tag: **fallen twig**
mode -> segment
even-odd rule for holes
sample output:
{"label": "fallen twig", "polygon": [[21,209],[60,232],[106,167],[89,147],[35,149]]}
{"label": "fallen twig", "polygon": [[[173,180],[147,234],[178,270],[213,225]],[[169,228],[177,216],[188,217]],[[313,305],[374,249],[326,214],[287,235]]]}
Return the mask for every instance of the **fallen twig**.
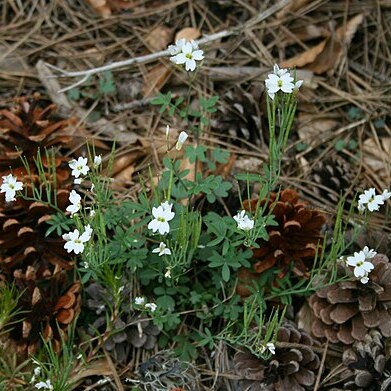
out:
{"label": "fallen twig", "polygon": [[[81,71],[67,71],[61,68],[51,65],[53,64],[46,63],[47,66],[60,73],[60,75],[53,75],[53,77],[82,77],[81,79],[67,87],[61,89],[59,92],[64,92],[82,84],[87,80],[89,76],[105,71],[120,68],[134,64],[146,63],[169,55],[168,49],[142,56],[136,57],[121,61],[116,62],[102,66]],[[243,24],[235,27],[229,30],[225,30],[206,36],[196,42],[201,45],[221,39],[228,36],[241,33],[247,29],[252,27],[258,23],[264,20],[272,15],[288,4],[291,0],[280,0],[280,1],[267,9],[263,11]]]}

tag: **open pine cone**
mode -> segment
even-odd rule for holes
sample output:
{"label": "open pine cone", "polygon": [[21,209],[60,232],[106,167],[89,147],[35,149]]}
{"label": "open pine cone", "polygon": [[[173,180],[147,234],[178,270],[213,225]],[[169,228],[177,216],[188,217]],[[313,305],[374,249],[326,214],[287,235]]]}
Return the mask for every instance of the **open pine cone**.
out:
{"label": "open pine cone", "polygon": [[[276,347],[276,354],[267,360],[259,358],[246,351],[237,352],[234,357],[235,371],[243,380],[240,381],[240,390],[253,391],[297,391],[312,390],[315,383],[316,375],[318,369],[320,365],[320,359],[318,355],[314,350],[314,347],[319,346],[319,342],[314,340],[304,331],[299,329],[291,323],[286,322],[278,331]],[[288,344],[292,344],[291,348]]]}
{"label": "open pine cone", "polygon": [[311,188],[312,191],[322,199],[326,199],[335,206],[339,201],[342,196],[346,196],[348,201],[347,206],[348,207],[354,196],[354,188],[352,188],[356,174],[352,167],[348,162],[341,158],[337,157],[331,159],[324,159],[318,162],[311,172],[309,180],[314,184]]}
{"label": "open pine cone", "polygon": [[[332,343],[340,343],[350,345],[357,341],[364,341],[369,330],[378,330],[383,337],[391,337],[391,265],[386,255],[378,254],[370,260],[375,266],[369,277],[369,283],[363,284],[359,281],[352,281],[340,282],[318,290],[310,297],[309,302],[313,315],[312,332],[317,338],[325,338]],[[346,267],[341,266],[341,275]]]}
{"label": "open pine cone", "polygon": [[16,341],[18,351],[30,354],[35,352],[40,342],[41,334],[47,340],[51,340],[54,345],[55,350],[59,351],[61,347],[61,338],[66,338],[65,332],[70,323],[73,321],[80,308],[80,283],[78,282],[69,285],[65,271],[60,271],[53,276],[48,282],[39,283],[33,280],[17,280],[16,284],[19,289],[23,293],[19,302],[19,306],[23,312],[18,317],[23,319],[15,324],[10,333],[10,337]]}
{"label": "open pine cone", "polygon": [[[20,158],[23,155],[30,164],[30,171],[34,174],[36,170],[33,162],[37,155],[38,150],[40,150],[43,158],[43,163],[46,164],[45,150],[53,147],[64,150],[73,138],[70,134],[68,128],[76,123],[74,118],[62,120],[57,119],[54,115],[55,105],[49,103],[41,98],[39,94],[36,94],[33,99],[22,97],[17,100],[15,107],[0,109],[0,175],[4,175],[9,173],[9,168],[12,167],[14,173],[18,175],[26,173]],[[64,180],[69,177],[69,170],[65,165],[66,160],[60,155],[56,153],[57,176]]]}
{"label": "open pine cone", "polygon": [[385,350],[384,338],[377,330],[371,330],[365,336],[363,341],[356,342],[345,350],[343,356],[343,363],[347,369],[340,375],[342,379],[348,379],[343,382],[344,389],[351,389],[363,391],[376,391],[380,390],[385,391],[391,389],[391,378],[385,372],[391,371],[391,360]]}
{"label": "open pine cone", "polygon": [[[267,270],[276,265],[284,273],[292,267],[295,274],[300,277],[304,276],[311,270],[316,252],[318,250],[322,240],[321,229],[326,220],[325,216],[321,211],[309,208],[306,202],[300,201],[297,192],[291,189],[286,189],[281,192],[276,203],[277,193],[272,193],[267,204],[266,214],[271,209],[276,221],[278,222],[278,226],[273,226],[267,227],[269,238],[269,242],[259,241],[260,248],[253,249],[254,271],[259,274]],[[257,200],[253,200],[244,204],[248,211],[251,202],[251,211],[256,209]]]}

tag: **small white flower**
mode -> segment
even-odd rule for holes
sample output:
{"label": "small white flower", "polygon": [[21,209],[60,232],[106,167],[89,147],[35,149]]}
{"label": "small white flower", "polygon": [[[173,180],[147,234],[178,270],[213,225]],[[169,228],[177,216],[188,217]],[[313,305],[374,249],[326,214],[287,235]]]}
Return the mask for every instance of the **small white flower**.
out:
{"label": "small white flower", "polygon": [[34,370],[34,374],[35,376],[39,376],[41,371],[41,367],[36,367]]}
{"label": "small white flower", "polygon": [[273,100],[275,95],[280,90],[286,93],[292,93],[295,86],[293,83],[293,78],[289,73],[285,73],[280,76],[273,74],[269,74],[267,80],[266,78],[265,83],[269,97]]}
{"label": "small white flower", "polygon": [[92,234],[92,230],[90,226],[88,224],[85,228],[85,232],[81,235],[80,234],[78,230],[79,229],[76,229],[72,232],[67,233],[62,235],[62,238],[67,241],[64,245],[64,247],[68,253],[74,251],[75,254],[79,254],[83,252],[84,250],[84,243],[88,242],[90,239]]}
{"label": "small white flower", "polygon": [[121,286],[118,290],[118,293],[122,293],[125,288],[125,286]]}
{"label": "small white flower", "polygon": [[275,347],[274,343],[269,342],[269,343],[266,344],[266,348],[274,355],[275,355]]}
{"label": "small white flower", "polygon": [[[193,42],[187,42],[179,48],[182,49],[176,54],[172,57],[169,57],[171,61],[178,65],[185,65],[186,71],[194,71],[196,68],[196,61],[200,61],[204,59],[203,51],[198,49],[197,43]],[[174,48],[171,47],[172,52],[174,52]],[[180,46],[176,45],[178,49]]]}
{"label": "small white flower", "polygon": [[77,360],[79,360],[83,358],[83,356],[80,352],[76,357]]}
{"label": "small white flower", "polygon": [[379,210],[380,206],[384,204],[384,198],[383,194],[381,195],[376,195],[376,193],[375,188],[371,188],[369,189],[364,191],[364,193],[359,196],[358,205],[359,211],[364,211],[365,207],[371,212]]}
{"label": "small white flower", "polygon": [[81,184],[83,182],[83,178],[75,178],[74,180],[74,184]]}
{"label": "small white flower", "polygon": [[365,246],[362,251],[363,251],[364,254],[366,259],[370,259],[376,256],[377,252],[375,250],[367,248],[369,247],[367,246]]}
{"label": "small white flower", "polygon": [[179,135],[176,145],[176,149],[179,150],[180,150],[187,139],[188,138],[188,134],[186,132],[182,131]]}
{"label": "small white flower", "polygon": [[171,269],[169,268],[167,268],[165,273],[164,276],[165,278],[169,278],[173,277],[171,275]]}
{"label": "small white flower", "polygon": [[96,213],[95,210],[92,209],[89,214],[90,217],[94,217]]}
{"label": "small white flower", "polygon": [[152,207],[152,214],[154,218],[148,225],[148,229],[150,229],[154,232],[158,231],[162,236],[170,231],[170,227],[168,222],[172,220],[176,213],[171,211],[172,205],[163,203],[158,207]]}
{"label": "small white flower", "polygon": [[170,45],[168,46],[168,50],[171,56],[174,56],[178,54],[182,51],[182,47],[187,43],[186,39],[180,39],[175,42],[175,45]]}
{"label": "small white flower", "polygon": [[161,242],[159,246],[159,247],[156,248],[152,250],[152,253],[158,253],[160,257],[161,256],[166,255],[171,255],[171,250],[168,248],[167,247],[165,243]]}
{"label": "small white flower", "polygon": [[135,304],[138,305],[144,305],[145,301],[145,298],[143,297],[136,297],[134,300]]}
{"label": "small white flower", "polygon": [[385,188],[382,194],[383,199],[384,201],[389,199],[390,197],[391,199],[391,192],[390,192],[386,189]]}
{"label": "small white flower", "polygon": [[155,312],[157,308],[157,305],[154,303],[146,303],[145,306],[145,308],[149,309],[151,312]]}
{"label": "small white flower", "polygon": [[373,270],[374,266],[371,262],[366,261],[366,259],[364,251],[359,251],[361,252],[356,252],[355,251],[354,256],[351,256],[347,257],[347,265],[355,267],[354,268],[354,274],[356,278],[360,278],[365,277]]}
{"label": "small white flower", "polygon": [[270,342],[269,342],[265,345],[261,345],[260,349],[261,353],[263,353],[267,350],[269,350],[274,356],[275,354],[275,347],[274,343]]}
{"label": "small white flower", "polygon": [[294,91],[298,92],[297,91],[299,90],[303,83],[303,80],[297,80],[294,85]]}
{"label": "small white flower", "polygon": [[81,175],[85,176],[88,172],[90,170],[87,164],[88,160],[87,158],[79,157],[78,160],[73,159],[69,162],[69,166],[72,170],[72,174],[75,178],[79,178],[80,174]]}
{"label": "small white flower", "polygon": [[54,390],[53,389],[53,385],[52,385],[50,380],[48,380],[45,382],[42,381],[36,384],[35,383],[35,388],[40,389]]}
{"label": "small white flower", "polygon": [[66,209],[66,211],[70,212],[72,216],[80,210],[81,206],[81,196],[74,190],[72,190],[69,196],[69,201],[72,203]]}
{"label": "small white flower", "polygon": [[280,77],[288,72],[288,70],[286,69],[280,69],[278,65],[276,63],[273,67],[273,73],[278,76]]}
{"label": "small white flower", "polygon": [[83,267],[86,269],[90,268],[89,267],[89,266],[88,262],[84,261],[86,262],[83,262]]}
{"label": "small white flower", "polygon": [[363,284],[367,284],[369,280],[368,275],[365,276],[360,279],[360,282]]}
{"label": "small white flower", "polygon": [[242,212],[237,212],[239,213],[232,218],[238,223],[237,228],[244,231],[248,231],[254,228],[254,220],[250,219],[246,214],[246,211],[244,210],[240,211]]}
{"label": "small white flower", "polygon": [[94,157],[94,162],[93,164],[96,169],[102,162],[102,157],[101,155],[97,155],[95,156]]}
{"label": "small white flower", "polygon": [[15,177],[11,174],[2,177],[3,181],[1,186],[0,187],[0,193],[5,193],[5,201],[8,202],[15,201],[16,191],[19,191],[23,189],[23,183],[18,181],[16,177]]}

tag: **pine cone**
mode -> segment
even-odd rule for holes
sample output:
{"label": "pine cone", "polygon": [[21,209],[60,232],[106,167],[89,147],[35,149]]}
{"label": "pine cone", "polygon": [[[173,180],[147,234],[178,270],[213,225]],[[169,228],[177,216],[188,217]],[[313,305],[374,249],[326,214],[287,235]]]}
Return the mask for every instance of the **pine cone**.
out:
{"label": "pine cone", "polygon": [[310,173],[310,182],[314,184],[310,189],[321,199],[325,199],[334,205],[337,204],[342,196],[347,196],[347,201],[350,201],[346,204],[348,208],[354,196],[354,190],[352,187],[356,176],[350,164],[340,157],[335,157],[332,159],[328,159],[320,160]]}
{"label": "pine cone", "polygon": [[[271,194],[270,199],[267,203],[266,213],[271,209],[276,221],[278,222],[278,226],[273,226],[267,227],[269,238],[269,242],[259,241],[260,248],[253,249],[253,259],[256,261],[253,266],[254,271],[259,274],[267,270],[276,265],[284,274],[292,267],[295,274],[300,277],[304,276],[311,270],[316,251],[320,249],[320,243],[322,240],[321,229],[326,220],[325,216],[321,211],[309,208],[306,202],[300,201],[297,192],[291,189],[285,189],[280,194],[278,200],[273,209],[273,204],[278,196],[275,192]],[[251,211],[256,209],[257,200],[251,200]],[[246,202],[244,207],[249,210],[249,202]],[[260,204],[264,205],[265,201]]]}
{"label": "pine cone", "polygon": [[[157,337],[160,333],[159,329],[149,321],[135,314],[131,306],[126,302],[121,308],[121,316],[113,321],[113,336],[109,337],[105,342],[105,348],[113,354],[118,362],[125,363],[132,347],[150,350],[156,346],[157,341]],[[87,307],[95,311],[95,315],[99,315],[92,324],[90,331],[89,329],[90,334],[94,334],[98,330],[104,333],[107,324],[105,311],[107,304],[113,304],[114,302],[109,292],[98,283],[92,283],[85,289],[90,297],[87,301]],[[125,297],[130,295],[130,286],[124,282],[124,289],[122,293]]]}
{"label": "pine cone", "polygon": [[223,100],[224,103],[218,107],[218,111],[215,116],[217,118],[211,122],[212,129],[216,130],[220,134],[227,134],[236,139],[243,139],[254,144],[259,145],[261,144],[261,115],[259,107],[259,96],[256,96],[256,91],[252,92],[247,92],[238,87],[234,87],[234,88],[225,93]]}
{"label": "pine cone", "polygon": [[[357,341],[364,341],[368,331],[373,329],[377,330],[385,337],[391,337],[391,265],[385,255],[379,254],[370,260],[375,266],[369,277],[369,283],[363,284],[359,281],[352,281],[340,282],[316,291],[308,300],[313,313],[312,332],[317,338],[325,338],[332,343],[340,343],[350,345]],[[340,274],[346,273],[346,268],[341,265]]]}
{"label": "pine cone", "polygon": [[[43,163],[47,165],[44,149],[54,147],[58,149],[64,149],[72,139],[66,129],[71,125],[75,123],[75,119],[57,120],[53,113],[56,106],[41,99],[40,95],[36,94],[32,100],[24,97],[18,99],[14,108],[5,108],[0,110],[0,175],[8,174],[10,166],[19,177],[21,173],[26,174],[20,157],[24,156],[30,165],[30,170],[34,175],[36,171],[34,160],[39,149],[42,154]],[[63,181],[69,177],[69,170],[65,165],[65,159],[57,153],[55,162],[57,167],[57,176]]]}
{"label": "pine cone", "polygon": [[391,389],[391,378],[386,375],[385,371],[389,372],[391,369],[391,360],[386,354],[382,335],[377,330],[370,330],[365,336],[363,342],[356,342],[350,347],[345,350],[343,356],[343,363],[347,369],[340,376],[344,379],[349,378],[349,380],[344,382],[344,389],[364,390],[369,391],[387,390]]}
{"label": "pine cone", "polygon": [[[314,340],[304,331],[299,329],[293,324],[286,322],[279,330],[277,335],[276,352],[270,359],[266,360],[257,357],[248,352],[237,352],[234,357],[235,369],[236,373],[244,379],[240,382],[241,390],[252,391],[278,391],[282,390],[297,391],[312,390],[316,379],[316,373],[320,365],[320,360],[318,354],[314,351],[314,347],[319,346],[319,342]],[[290,343],[293,347],[287,347]]]}
{"label": "pine cone", "polygon": [[19,306],[23,311],[18,317],[21,321],[15,324],[9,336],[17,342],[18,351],[30,354],[35,352],[40,342],[41,333],[46,340],[52,340],[55,350],[59,351],[61,347],[61,338],[66,338],[65,332],[70,323],[73,321],[80,308],[80,295],[79,297],[80,286],[79,282],[73,283],[70,287],[67,281],[66,273],[63,271],[56,274],[50,279],[48,283],[37,284],[37,281],[20,280],[16,282],[17,286],[23,293],[19,302]]}

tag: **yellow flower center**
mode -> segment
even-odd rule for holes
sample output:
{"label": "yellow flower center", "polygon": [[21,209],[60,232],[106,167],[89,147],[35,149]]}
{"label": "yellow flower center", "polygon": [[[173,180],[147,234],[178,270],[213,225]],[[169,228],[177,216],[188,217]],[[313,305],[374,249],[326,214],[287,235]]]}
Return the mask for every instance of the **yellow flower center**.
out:
{"label": "yellow flower center", "polygon": [[191,59],[192,59],[193,55],[192,57],[192,53],[188,53],[187,55],[186,53],[186,58]]}
{"label": "yellow flower center", "polygon": [[281,88],[283,84],[283,81],[282,80],[278,80],[277,84],[279,88],[280,87]]}
{"label": "yellow flower center", "polygon": [[156,219],[160,222],[165,222],[166,221],[164,217],[159,217]]}

